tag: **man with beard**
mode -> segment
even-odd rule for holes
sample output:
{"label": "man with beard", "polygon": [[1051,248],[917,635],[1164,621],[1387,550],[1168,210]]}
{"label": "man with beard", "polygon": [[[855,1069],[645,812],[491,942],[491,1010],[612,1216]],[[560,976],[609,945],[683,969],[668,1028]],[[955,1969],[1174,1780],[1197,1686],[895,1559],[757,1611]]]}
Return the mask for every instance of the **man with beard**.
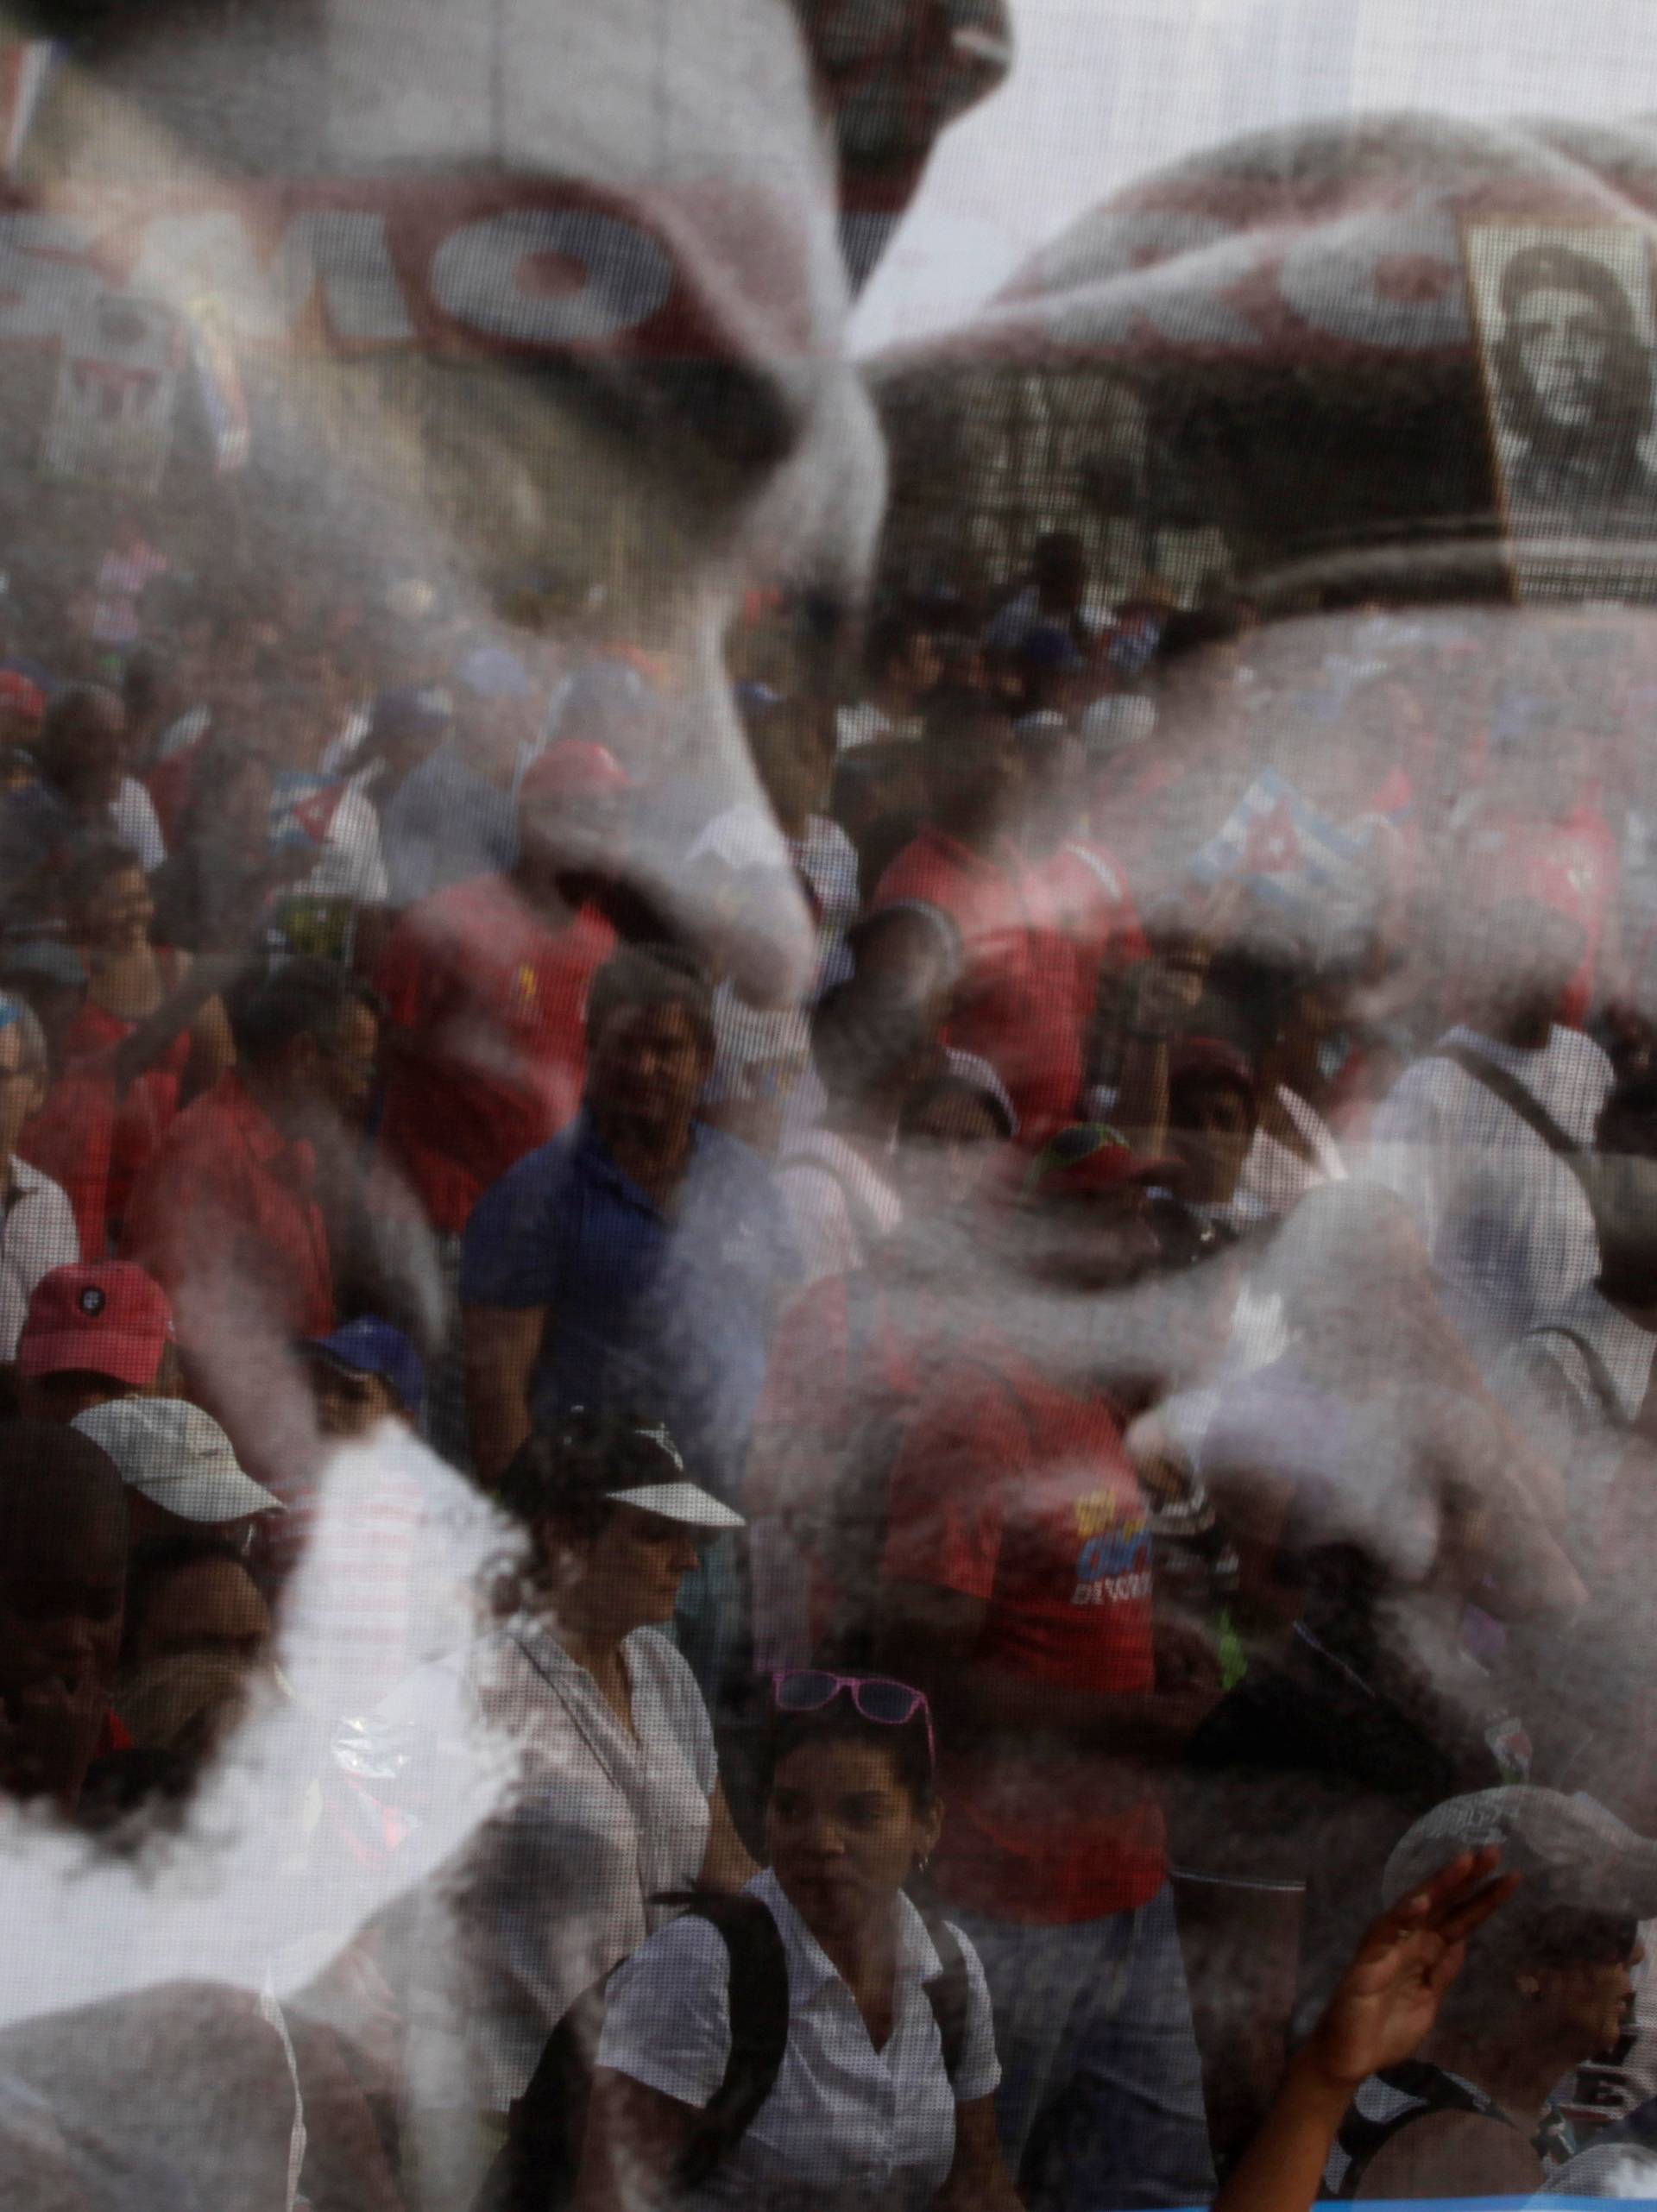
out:
{"label": "man with beard", "polygon": [[1641,444],[1653,425],[1654,399],[1652,351],[1641,339],[1629,294],[1613,268],[1574,245],[1554,240],[1522,247],[1505,262],[1499,287],[1503,329],[1493,352],[1503,428],[1523,445],[1508,488],[1519,526],[1563,523],[1585,534],[1648,535],[1657,522],[1657,482],[1641,457]]}

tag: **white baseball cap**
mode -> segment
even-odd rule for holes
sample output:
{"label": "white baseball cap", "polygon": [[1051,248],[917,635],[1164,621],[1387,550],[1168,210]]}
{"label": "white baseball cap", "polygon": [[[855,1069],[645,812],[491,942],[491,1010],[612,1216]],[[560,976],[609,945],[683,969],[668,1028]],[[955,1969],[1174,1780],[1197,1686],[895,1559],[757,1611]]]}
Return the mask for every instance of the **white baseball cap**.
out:
{"label": "white baseball cap", "polygon": [[1657,1843],[1625,1825],[1597,1800],[1582,1794],[1568,1795],[1541,1787],[1509,1785],[1447,1799],[1418,1819],[1396,1846],[1385,1866],[1382,1901],[1389,1906],[1427,1881],[1449,1859],[1467,1850],[1501,1848],[1505,1866],[1522,1875],[1532,1890],[1576,1909],[1640,1919],[1657,1917]]}
{"label": "white baseball cap", "polygon": [[664,1424],[639,1424],[630,1432],[636,1440],[655,1447],[677,1472],[680,1479],[639,1484],[607,1492],[611,1503],[621,1503],[685,1525],[713,1530],[745,1527],[743,1517],[688,1478],[678,1446]]}
{"label": "white baseball cap", "polygon": [[170,1397],[132,1397],[96,1405],[76,1416],[72,1425],[99,1446],[117,1465],[124,1484],[179,1518],[209,1526],[237,1522],[254,1515],[284,1510],[280,1500],[250,1478],[240,1465],[226,1433],[209,1415],[189,1401]]}

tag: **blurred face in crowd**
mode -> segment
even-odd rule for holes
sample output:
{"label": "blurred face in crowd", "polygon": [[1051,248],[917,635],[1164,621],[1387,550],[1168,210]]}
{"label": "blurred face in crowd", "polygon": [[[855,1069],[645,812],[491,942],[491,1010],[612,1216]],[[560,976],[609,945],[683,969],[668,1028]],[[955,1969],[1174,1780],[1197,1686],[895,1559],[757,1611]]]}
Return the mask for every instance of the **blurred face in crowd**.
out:
{"label": "blurred face in crowd", "polygon": [[966,841],[986,840],[1010,828],[1024,784],[1024,766],[1010,715],[988,709],[948,731],[926,739],[923,764],[929,809],[939,827]]}
{"label": "blurred face in crowd", "polygon": [[41,735],[51,779],[72,803],[90,811],[113,804],[119,794],[127,764],[126,711],[121,698],[112,691],[91,688],[71,701]]}
{"label": "blurred face in crowd", "polygon": [[392,1386],[382,1375],[344,1366],[333,1360],[312,1353],[306,1360],[319,1434],[334,1441],[356,1441],[369,1434],[383,1419],[402,1415],[403,1409]]}
{"label": "blurred face in crowd", "polygon": [[1231,1201],[1256,1131],[1256,1113],[1251,1101],[1237,1082],[1212,1077],[1189,1077],[1169,1088],[1169,1145],[1185,1169],[1181,1194],[1192,1205],[1225,1205]]}
{"label": "blurred face in crowd", "polygon": [[1002,1125],[991,1104],[963,1084],[938,1089],[917,1112],[905,1116],[902,1126],[901,1159],[905,1213],[916,1218],[938,1213],[964,1202],[976,1189],[1005,1138]]}
{"label": "blurred face in crowd", "polygon": [[108,1489],[74,1483],[15,1507],[8,1516],[6,1544],[0,1552],[0,1703],[14,1723],[32,1702],[82,1698],[113,1681],[121,1646],[128,1540],[120,1490],[112,1475]]}
{"label": "blurred face in crowd", "polygon": [[366,1115],[377,1072],[378,1024],[373,1013],[363,1005],[348,1005],[331,1034],[318,1043],[315,1055],[318,1093],[323,1103],[349,1127],[359,1127]]}
{"label": "blurred face in crowd", "polygon": [[917,1864],[928,1856],[941,1831],[938,1809],[918,1807],[891,1755],[872,1743],[831,1738],[797,1745],[778,1765],[766,1808],[765,1838],[774,1872],[784,1893],[814,1932],[835,1935],[856,1932],[890,1908],[892,1900]]}
{"label": "blurred face in crowd", "polygon": [[221,805],[213,820],[213,834],[234,848],[240,845],[253,854],[262,854],[268,838],[274,783],[271,766],[262,756],[253,756],[239,766],[223,788]]}
{"label": "blurred face in crowd", "polygon": [[622,1636],[640,1627],[662,1627],[671,1619],[684,1578],[696,1567],[698,1554],[694,1532],[684,1523],[624,1503],[610,1505],[595,1535],[574,1541],[553,1526],[546,1537],[555,1559],[563,1561],[558,1606],[577,1625]]}
{"label": "blurred face in crowd", "polygon": [[1609,1915],[1603,1920],[1601,1942],[1583,1944],[1578,1954],[1564,1960],[1542,1957],[1517,1973],[1515,1980],[1522,2014],[1533,2007],[1552,2040],[1584,2060],[1612,2050],[1632,2022],[1635,1998],[1633,1970],[1646,1957],[1635,1923],[1616,1921]]}
{"label": "blurred face in crowd", "polygon": [[142,867],[135,866],[110,873],[79,917],[83,941],[113,955],[130,952],[145,944],[154,914],[154,900]]}
{"label": "blurred face in crowd", "polygon": [[0,1161],[9,1163],[24,1125],[45,1102],[47,1074],[44,1061],[20,1021],[13,1020],[0,1030]]}
{"label": "blurred face in crowd", "polygon": [[618,1007],[606,1020],[589,1054],[587,1102],[602,1132],[649,1150],[670,1139],[690,1122],[711,1066],[711,1053],[687,1009],[671,1003]]}
{"label": "blurred face in crowd", "polygon": [[221,1657],[250,1667],[268,1658],[274,1637],[268,1607],[246,1568],[236,1560],[213,1556],[183,1564],[151,1591],[132,1641],[130,1661],[135,1669],[161,1660],[195,1654]]}

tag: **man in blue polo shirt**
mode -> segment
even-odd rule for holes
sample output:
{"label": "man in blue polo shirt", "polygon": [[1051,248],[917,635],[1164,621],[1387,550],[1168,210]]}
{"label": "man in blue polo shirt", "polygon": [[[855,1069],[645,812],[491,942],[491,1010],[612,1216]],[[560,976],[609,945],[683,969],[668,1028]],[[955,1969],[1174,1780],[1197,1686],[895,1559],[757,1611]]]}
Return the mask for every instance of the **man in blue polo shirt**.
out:
{"label": "man in blue polo shirt", "polygon": [[[680,1442],[692,1478],[728,1502],[738,1496],[778,1302],[800,1280],[800,1262],[767,1169],[750,1148],[694,1119],[715,1050],[710,986],[700,967],[665,950],[632,949],[614,955],[593,980],[587,1011],[588,1074],[583,1108],[568,1129],[519,1163],[480,1199],[465,1232],[461,1280],[472,1446],[480,1478],[493,1483],[533,1424],[575,1406],[651,1397]],[[706,1687],[718,1664],[682,1604],[681,1628]],[[686,1605],[707,1604],[721,1579],[718,1560],[688,1586]],[[728,1606],[719,1600],[715,1642],[724,1647],[729,1632]]]}

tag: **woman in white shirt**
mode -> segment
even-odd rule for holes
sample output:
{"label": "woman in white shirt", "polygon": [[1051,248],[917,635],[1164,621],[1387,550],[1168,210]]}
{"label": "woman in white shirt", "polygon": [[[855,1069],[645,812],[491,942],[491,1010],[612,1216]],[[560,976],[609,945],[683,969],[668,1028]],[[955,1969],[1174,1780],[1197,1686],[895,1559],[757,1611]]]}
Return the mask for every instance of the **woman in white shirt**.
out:
{"label": "woman in white shirt", "polygon": [[[903,1888],[936,1843],[942,1817],[933,1783],[930,1722],[921,1694],[891,1682],[810,1672],[773,1678],[779,1708],[765,1831],[772,1865],[747,1886],[776,1919],[786,1966],[789,2014],[786,2047],[771,2092],[706,2182],[677,2197],[681,2205],[915,2212],[929,2204],[972,2203],[975,2212],[1011,2212],[1016,2203],[997,2145],[992,2094],[999,2080],[987,1990],[970,1943],[953,1930],[962,2015],[953,2072],[945,2062],[944,2007],[926,1994],[945,1966],[926,1923]],[[578,2199],[584,2212],[646,2212],[667,2198],[702,2110],[719,2090],[730,2053],[729,1956],[720,1933],[702,1919],[684,1918],[658,1935],[610,1981]]]}
{"label": "woman in white shirt", "polygon": [[[740,1524],[740,1517],[689,1481],[666,1429],[632,1413],[576,1411],[525,1443],[504,1474],[501,1500],[531,1533],[530,1562],[505,1594],[506,1623],[444,1666],[423,1670],[380,1709],[379,1724],[406,1728],[429,1752],[430,1786],[442,1788],[441,1742],[466,1743],[488,1728],[518,1764],[507,1809],[483,1830],[451,1880],[429,1900],[418,1985],[411,1991],[407,2077],[413,2121],[450,2158],[467,2155],[462,2113],[503,2114],[528,2083],[548,2034],[570,2007],[670,1917],[657,1896],[692,1886],[733,1891],[753,1871],[724,1804],[709,1717],[688,1666],[664,1633],[700,1536]],[[471,2145],[474,2184],[489,2151],[488,2127]]]}

